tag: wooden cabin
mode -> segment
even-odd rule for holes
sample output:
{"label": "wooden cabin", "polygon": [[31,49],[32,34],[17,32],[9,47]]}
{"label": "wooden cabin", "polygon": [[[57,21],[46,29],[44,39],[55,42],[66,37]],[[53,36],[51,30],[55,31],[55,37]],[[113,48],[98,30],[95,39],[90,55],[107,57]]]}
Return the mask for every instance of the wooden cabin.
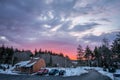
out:
{"label": "wooden cabin", "polygon": [[15,67],[16,65],[15,70],[16,70],[22,73],[29,73],[29,74],[33,73],[38,72],[40,68],[45,68],[46,67],[46,63],[45,63],[44,59],[40,58],[33,58],[30,60],[26,61],[22,61],[16,64]]}

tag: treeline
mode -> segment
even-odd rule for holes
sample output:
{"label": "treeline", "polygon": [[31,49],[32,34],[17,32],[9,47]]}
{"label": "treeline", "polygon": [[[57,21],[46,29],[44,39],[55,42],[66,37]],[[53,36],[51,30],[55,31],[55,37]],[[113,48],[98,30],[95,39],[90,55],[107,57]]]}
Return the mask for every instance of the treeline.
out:
{"label": "treeline", "polygon": [[103,66],[107,67],[115,65],[117,65],[118,62],[120,62],[120,34],[119,32],[116,36],[115,40],[112,42],[112,45],[109,45],[109,43],[108,39],[104,38],[102,41],[102,45],[100,46],[95,46],[94,50],[91,50],[89,46],[86,47],[84,51],[81,45],[78,46],[77,51],[78,51],[77,58],[79,65],[84,59],[86,62],[88,67],[89,66],[94,66],[92,65],[97,66],[103,67]]}
{"label": "treeline", "polygon": [[55,55],[63,57],[67,57],[70,58],[68,56],[64,56],[63,53],[56,53],[48,50],[44,50],[40,49],[39,50],[35,49],[34,53],[36,53],[32,56],[38,56],[42,54],[46,54]]}
{"label": "treeline", "polygon": [[[46,61],[46,66],[48,66],[48,67],[57,67],[59,63],[59,66],[64,66],[65,67],[65,64],[66,62],[70,61],[70,58],[67,55],[66,56],[65,55],[63,55],[63,53],[56,53],[48,50],[41,50],[40,48],[38,51],[36,48],[34,52],[35,54],[33,55],[34,57],[40,57],[43,58]],[[56,63],[56,61],[58,62]],[[61,62],[62,60],[63,62]],[[65,63],[64,61],[66,61]],[[44,58],[43,55],[44,55]],[[56,55],[56,58],[55,58]],[[45,55],[44,55],[45,54]],[[68,64],[68,63],[67,64]],[[70,63],[69,64],[70,64]]]}
{"label": "treeline", "polygon": [[[21,54],[19,53],[26,53],[26,54],[30,52],[31,53],[32,53],[30,56],[28,57],[40,57],[40,55],[45,54],[50,54],[52,57],[54,55],[64,57],[68,59],[70,58],[68,56],[64,56],[63,53],[55,53],[51,51],[47,50],[43,50],[41,49],[37,51],[37,49],[35,49],[35,51],[33,52],[33,54],[29,49],[29,52],[27,49],[27,51],[23,49],[22,50],[16,49],[18,48],[14,49],[13,47],[7,47],[4,45],[3,44],[0,48],[0,64],[10,64],[14,65],[14,60],[19,60],[15,58],[17,58],[16,56],[14,59],[13,55],[14,57],[14,53]],[[24,55],[25,54],[23,54],[23,55]],[[19,58],[19,57],[18,56],[18,58]]]}
{"label": "treeline", "polygon": [[20,50],[16,48],[15,50],[13,47],[5,47],[4,43],[0,48],[0,63],[5,64],[12,64],[13,54],[17,52],[24,52],[24,50]]}

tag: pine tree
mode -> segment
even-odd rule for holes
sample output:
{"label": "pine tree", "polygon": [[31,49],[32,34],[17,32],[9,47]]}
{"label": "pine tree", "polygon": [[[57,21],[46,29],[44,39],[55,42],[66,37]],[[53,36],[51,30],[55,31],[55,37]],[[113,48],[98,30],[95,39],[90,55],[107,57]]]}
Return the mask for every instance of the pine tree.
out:
{"label": "pine tree", "polygon": [[91,66],[91,60],[93,56],[93,54],[89,47],[90,46],[87,46],[85,52],[85,57],[87,60],[87,65],[90,66]]}
{"label": "pine tree", "polygon": [[59,56],[64,57],[63,53],[60,53]]}
{"label": "pine tree", "polygon": [[38,54],[37,50],[36,48],[34,52],[35,56],[39,55]]}
{"label": "pine tree", "polygon": [[52,64],[52,55],[50,55],[50,59],[49,66],[52,66],[53,62]]}
{"label": "pine tree", "polygon": [[4,58],[5,48],[4,44],[3,44],[0,49],[0,63],[4,63]]}
{"label": "pine tree", "polygon": [[39,54],[43,53],[42,52],[41,48],[40,50],[39,48]]}
{"label": "pine tree", "polygon": [[16,47],[15,52],[20,52],[20,49],[19,51]]}
{"label": "pine tree", "polygon": [[84,54],[83,49],[81,45],[79,45],[77,49],[77,54],[78,52],[77,57],[78,62],[80,65],[82,58],[83,60],[83,56]]}
{"label": "pine tree", "polygon": [[102,58],[102,47],[100,47],[102,46],[98,47],[99,58],[99,62],[98,64],[101,68],[102,66],[102,61],[103,63]]}
{"label": "pine tree", "polygon": [[114,55],[118,56],[119,59],[120,57],[120,32],[116,35],[117,37],[113,42],[111,47],[113,48],[111,48]]}
{"label": "pine tree", "polygon": [[97,66],[100,66],[100,62],[101,56],[98,48],[96,47],[98,46],[95,46],[94,51],[94,55],[97,62]]}
{"label": "pine tree", "polygon": [[109,48],[109,44],[108,39],[104,38],[103,41],[103,43],[101,47],[101,53],[102,57],[103,65],[104,66],[108,67],[111,62],[110,63],[111,59],[111,50]]}

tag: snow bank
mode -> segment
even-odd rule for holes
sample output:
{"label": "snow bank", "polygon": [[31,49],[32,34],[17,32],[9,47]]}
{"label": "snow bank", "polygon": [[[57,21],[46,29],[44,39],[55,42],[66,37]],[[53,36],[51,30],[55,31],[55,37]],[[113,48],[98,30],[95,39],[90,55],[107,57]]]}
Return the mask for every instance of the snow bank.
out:
{"label": "snow bank", "polygon": [[100,73],[111,78],[113,80],[114,80],[113,73],[110,73],[106,71],[100,70],[102,71],[97,71]]}
{"label": "snow bank", "polygon": [[112,80],[114,80],[113,74],[106,71],[103,71],[103,68],[97,67],[92,67],[90,68],[96,70],[103,75],[110,77]]}
{"label": "snow bank", "polygon": [[119,74],[120,74],[120,69],[117,69],[119,70],[115,70],[117,71],[114,73]]}
{"label": "snow bank", "polygon": [[[116,73],[119,74],[120,74],[120,69],[117,69],[115,73],[110,73],[111,72],[105,71],[103,71],[103,68],[97,67],[91,67],[96,70],[103,75],[110,77],[112,80],[114,80],[114,78],[113,74],[117,74]],[[120,79],[119,78],[119,80],[120,80]]]}
{"label": "snow bank", "polygon": [[78,76],[84,73],[88,73],[89,72],[83,69],[85,68],[78,67],[76,68],[66,68],[66,70],[65,68],[66,72],[65,76]]}
{"label": "snow bank", "polygon": [[75,68],[46,68],[50,71],[52,69],[65,70],[66,72],[64,76],[64,77],[73,76],[78,76],[84,73],[88,73],[88,71],[84,70],[86,69],[82,67],[79,67]]}
{"label": "snow bank", "polygon": [[0,70],[0,73],[5,74],[17,75],[19,74],[15,73],[14,73],[10,70],[5,70],[7,71]]}
{"label": "snow bank", "polygon": [[[10,65],[6,64],[0,64],[6,68],[5,71],[2,69],[0,69],[0,73],[5,74],[18,75],[18,74],[11,71],[15,68]],[[9,66],[9,69],[7,69],[7,66]]]}

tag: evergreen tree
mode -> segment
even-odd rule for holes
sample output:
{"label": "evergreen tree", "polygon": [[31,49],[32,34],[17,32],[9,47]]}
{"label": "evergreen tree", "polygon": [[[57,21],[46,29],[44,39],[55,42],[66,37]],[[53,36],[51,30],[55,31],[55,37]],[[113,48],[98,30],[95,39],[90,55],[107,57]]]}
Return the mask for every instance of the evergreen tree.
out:
{"label": "evergreen tree", "polygon": [[96,47],[98,46],[95,46],[94,51],[95,60],[97,60],[97,66],[100,66],[101,56],[99,48]]}
{"label": "evergreen tree", "polygon": [[25,52],[24,48],[23,50],[22,48],[22,52]]}
{"label": "evergreen tree", "polygon": [[37,50],[36,48],[34,52],[35,56],[39,55],[38,54]]}
{"label": "evergreen tree", "polygon": [[109,40],[107,38],[103,38],[102,43],[103,46],[108,47],[109,47]]}
{"label": "evergreen tree", "polygon": [[120,58],[120,31],[117,35],[117,37],[113,42],[111,47],[113,48],[111,48],[114,55],[119,57],[117,58]]}
{"label": "evergreen tree", "polygon": [[103,60],[102,59],[103,55],[102,57],[102,47],[100,47],[102,46],[98,47],[99,59],[99,63],[98,64],[101,68],[102,66]]}
{"label": "evergreen tree", "polygon": [[52,55],[50,55],[49,66],[52,66],[53,62],[52,64]]}
{"label": "evergreen tree", "polygon": [[109,48],[109,44],[108,39],[104,38],[103,41],[103,43],[101,47],[101,53],[102,57],[103,65],[104,66],[108,67],[110,63],[111,59],[111,50]]}
{"label": "evergreen tree", "polygon": [[93,58],[93,54],[89,47],[90,46],[87,46],[85,52],[85,57],[87,60],[87,65],[90,66],[91,66],[91,59]]}
{"label": "evergreen tree", "polygon": [[46,50],[43,52],[47,54],[49,52]]}
{"label": "evergreen tree", "polygon": [[5,52],[5,48],[4,44],[3,44],[0,49],[0,63],[4,63],[4,58]]}
{"label": "evergreen tree", "polygon": [[77,58],[79,65],[83,57],[84,51],[83,53],[83,49],[81,45],[79,45],[77,49],[77,54],[78,52],[77,57]]}
{"label": "evergreen tree", "polygon": [[69,56],[66,55],[65,57],[66,59],[70,60]]}
{"label": "evergreen tree", "polygon": [[64,57],[63,53],[60,53],[59,56]]}
{"label": "evergreen tree", "polygon": [[39,48],[39,54],[43,53],[42,52],[41,48],[40,50]]}
{"label": "evergreen tree", "polygon": [[15,52],[20,52],[20,49],[19,51],[16,47]]}

